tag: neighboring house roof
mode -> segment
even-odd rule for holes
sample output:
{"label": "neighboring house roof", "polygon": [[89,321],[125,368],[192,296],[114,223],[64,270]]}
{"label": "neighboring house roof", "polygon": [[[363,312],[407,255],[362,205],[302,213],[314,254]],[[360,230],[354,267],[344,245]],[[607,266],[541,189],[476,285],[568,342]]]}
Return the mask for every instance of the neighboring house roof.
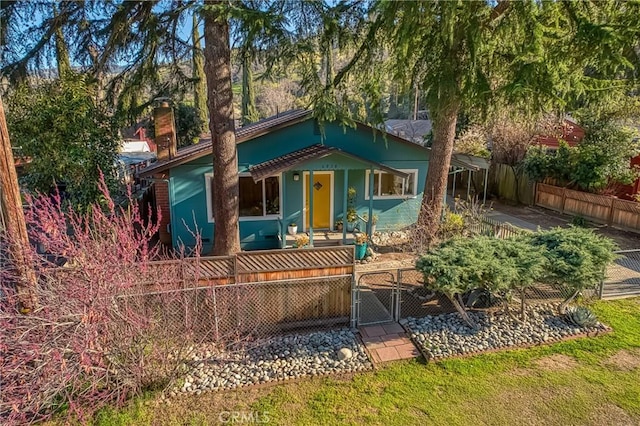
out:
{"label": "neighboring house roof", "polygon": [[[236,143],[241,143],[274,131],[280,129],[305,121],[312,118],[312,111],[299,109],[289,111],[270,117],[249,125],[240,128],[236,130]],[[153,166],[145,168],[140,174],[141,177],[146,177],[210,154],[212,149],[211,135],[204,135],[197,144],[185,147],[178,150],[176,157],[171,159],[157,162]],[[356,123],[358,128],[385,133],[388,138],[396,141],[414,146],[419,146],[418,144],[392,134],[389,134],[362,123]]]}
{"label": "neighboring house roof", "polygon": [[249,166],[249,171],[254,181],[259,181],[267,177],[275,175],[281,172],[286,171],[310,161],[328,156],[332,154],[337,154],[368,164],[373,165],[378,169],[385,171],[403,178],[409,177],[408,174],[374,161],[369,160],[333,147],[319,144],[315,144],[264,162],[253,166]]}
{"label": "neighboring house roof", "polygon": [[564,118],[562,129],[562,137],[560,138],[552,136],[539,135],[535,137],[535,143],[541,145],[551,148],[559,148],[559,139],[566,141],[569,146],[573,147],[582,141],[585,135],[585,130],[570,117]]}
{"label": "neighboring house roof", "polygon": [[389,133],[422,145],[424,144],[425,138],[432,130],[432,124],[431,120],[420,120],[390,119],[385,121],[385,130]]}
{"label": "neighboring house roof", "polygon": [[150,162],[156,159],[156,153],[147,151],[139,151],[137,152],[123,152],[118,155],[119,160],[124,164],[128,166],[134,165],[145,162]]}
{"label": "neighboring house roof", "polygon": [[121,153],[133,153],[148,152],[152,152],[146,140],[125,140],[122,144],[120,150]]}

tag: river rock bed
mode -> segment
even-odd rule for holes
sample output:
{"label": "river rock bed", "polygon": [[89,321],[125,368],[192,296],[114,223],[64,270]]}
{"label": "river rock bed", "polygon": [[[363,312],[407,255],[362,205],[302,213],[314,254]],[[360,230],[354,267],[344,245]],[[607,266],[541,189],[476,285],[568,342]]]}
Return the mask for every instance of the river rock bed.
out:
{"label": "river rock bed", "polygon": [[169,392],[170,396],[175,396],[179,393],[192,393],[199,394],[205,391],[232,389],[269,382],[286,380],[337,373],[346,373],[372,369],[372,365],[364,350],[364,346],[360,344],[352,330],[344,329],[302,334],[288,335],[252,343],[250,347],[231,353],[219,353],[214,356],[215,348],[202,345],[195,352],[188,363],[188,369],[181,384]]}
{"label": "river rock bed", "polygon": [[412,340],[422,351],[425,356],[430,359],[438,359],[511,347],[527,346],[557,341],[580,334],[609,330],[604,324],[599,323],[594,327],[578,327],[569,323],[561,316],[557,314],[556,307],[550,303],[527,308],[527,319],[526,323],[520,323],[504,313],[469,312],[469,316],[477,323],[478,329],[474,330],[461,319],[458,313],[451,313],[421,318],[408,318],[400,321],[408,330]]}

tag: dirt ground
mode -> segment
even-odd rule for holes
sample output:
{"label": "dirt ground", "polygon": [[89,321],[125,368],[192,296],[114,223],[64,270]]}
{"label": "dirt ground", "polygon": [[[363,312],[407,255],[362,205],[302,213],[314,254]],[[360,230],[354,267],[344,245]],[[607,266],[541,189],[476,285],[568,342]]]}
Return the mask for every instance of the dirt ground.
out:
{"label": "dirt ground", "polygon": [[[560,226],[565,227],[571,225],[572,216],[566,215],[536,206],[514,206],[497,202],[493,202],[493,209],[529,222],[539,226],[543,229],[547,229]],[[598,233],[613,239],[619,245],[621,250],[640,249],[640,234],[628,231],[619,230],[608,226],[589,222],[588,226],[593,229]]]}
{"label": "dirt ground", "polygon": [[[492,201],[491,208],[507,215],[526,221],[543,229],[548,229],[556,227],[566,227],[571,225],[572,216],[566,215],[536,206],[512,205]],[[374,262],[358,265],[356,269],[360,273],[381,270],[411,267],[415,262],[416,257],[408,244],[386,244],[382,246],[375,246],[374,249],[378,254]],[[588,222],[587,226],[599,234],[613,239],[618,245],[620,250],[640,249],[640,234],[617,229],[604,225]]]}
{"label": "dirt ground", "polygon": [[534,364],[539,368],[548,371],[562,371],[569,370],[576,367],[578,364],[574,359],[569,356],[562,354],[555,354],[550,356],[540,358],[534,361]]}
{"label": "dirt ground", "polygon": [[640,367],[640,350],[636,350],[632,351],[622,350],[613,355],[604,361],[605,365],[611,366],[619,370],[624,371],[632,371]]}

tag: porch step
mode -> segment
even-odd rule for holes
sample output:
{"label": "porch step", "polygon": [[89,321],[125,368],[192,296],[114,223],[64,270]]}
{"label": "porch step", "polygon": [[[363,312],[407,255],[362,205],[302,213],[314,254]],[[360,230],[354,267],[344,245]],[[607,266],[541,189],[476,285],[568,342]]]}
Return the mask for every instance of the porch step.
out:
{"label": "porch step", "polygon": [[314,239],[314,247],[326,247],[339,246],[343,245],[341,240],[320,240]]}

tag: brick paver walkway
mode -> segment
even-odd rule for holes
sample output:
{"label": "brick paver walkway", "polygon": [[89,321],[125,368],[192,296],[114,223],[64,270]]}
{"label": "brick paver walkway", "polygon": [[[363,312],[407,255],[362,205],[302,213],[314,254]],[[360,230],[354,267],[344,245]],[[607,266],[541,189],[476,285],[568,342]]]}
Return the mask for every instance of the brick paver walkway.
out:
{"label": "brick paver walkway", "polygon": [[397,323],[388,323],[388,324],[365,326],[359,329],[363,341],[375,364],[385,362],[418,357],[420,353],[407,336],[403,328]]}

